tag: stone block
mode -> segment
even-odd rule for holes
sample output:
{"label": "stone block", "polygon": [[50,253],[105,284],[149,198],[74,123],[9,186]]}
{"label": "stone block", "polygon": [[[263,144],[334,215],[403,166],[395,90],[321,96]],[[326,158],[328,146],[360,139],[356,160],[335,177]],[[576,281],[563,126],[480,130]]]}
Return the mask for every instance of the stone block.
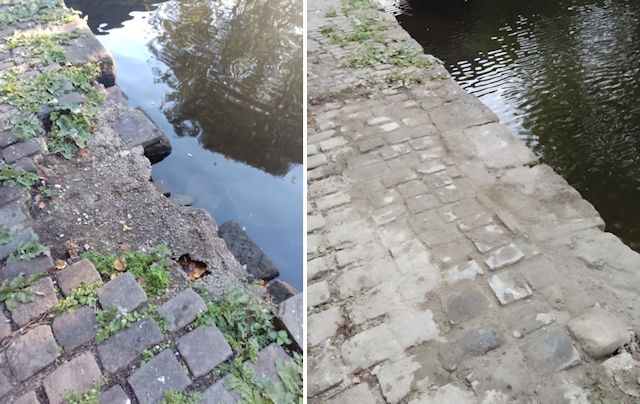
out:
{"label": "stone block", "polygon": [[205,391],[202,397],[202,403],[205,404],[224,403],[233,404],[238,403],[242,401],[242,397],[233,391],[226,388],[225,385],[226,381],[232,376],[228,375],[217,381],[208,388]]}
{"label": "stone block", "polygon": [[309,314],[307,320],[307,341],[309,345],[314,346],[318,345],[328,338],[333,336],[343,322],[343,317],[338,307],[332,307],[328,309],[320,312],[319,313]]}
{"label": "stone block", "polygon": [[338,147],[344,146],[348,143],[347,142],[345,138],[341,136],[337,136],[320,142],[320,147],[323,152],[325,152]]}
{"label": "stone block", "polygon": [[4,186],[0,186],[0,208],[13,202],[17,202],[22,196],[23,192],[21,188],[17,186],[11,187]]}
{"label": "stone block", "polygon": [[484,253],[504,245],[508,242],[510,235],[505,229],[493,223],[472,230],[466,233],[466,236],[472,241],[479,252]]}
{"label": "stone block", "polygon": [[13,144],[5,148],[2,152],[2,156],[7,164],[11,164],[17,161],[26,157],[30,157],[41,153],[40,145],[36,139],[28,139],[28,140]]}
{"label": "stone block", "polygon": [[517,274],[510,272],[493,275],[489,281],[489,285],[501,305],[505,305],[512,302],[526,298],[532,295],[532,290],[528,283],[520,278]]}
{"label": "stone block", "polygon": [[544,328],[531,334],[527,337],[527,341],[520,346],[521,351],[527,360],[526,364],[530,369],[539,374],[548,374],[570,368],[578,364],[581,359],[579,353],[574,347],[571,339],[561,330],[557,328],[547,329]]}
{"label": "stone block", "polygon": [[58,302],[51,278],[45,277],[27,289],[35,294],[35,301],[28,303],[17,303],[15,309],[11,315],[15,323],[20,327],[24,326],[30,321],[40,316],[55,306]]}
{"label": "stone block", "polygon": [[522,337],[544,326],[550,325],[555,320],[555,316],[551,310],[551,308],[542,302],[538,302],[533,299],[535,301],[529,302],[525,305],[513,310],[508,314],[507,319],[509,326],[512,330],[515,337]]}
{"label": "stone block", "polygon": [[133,111],[121,117],[117,127],[117,131],[125,144],[130,150],[141,145],[144,149],[144,154],[149,159],[152,164],[160,161],[170,154],[171,150],[171,145],[169,140],[164,134],[147,116],[143,111],[137,110]]}
{"label": "stone block", "polygon": [[182,366],[178,361],[171,350],[164,350],[155,357],[133,373],[128,379],[129,383],[139,403],[154,403],[159,401],[163,398],[166,391],[172,389],[181,392],[192,383]]}
{"label": "stone block", "polygon": [[153,345],[161,342],[164,338],[162,332],[153,319],[145,319],[133,324],[130,328],[122,330],[102,343],[98,347],[98,354],[101,362],[105,370],[110,373],[114,373],[126,366],[139,356],[143,350],[148,348]]}
{"label": "stone block", "polygon": [[292,362],[293,360],[284,350],[283,348],[275,343],[272,343],[261,350],[258,354],[258,360],[253,366],[256,377],[262,377],[270,379],[272,382],[277,383],[281,381],[280,377],[277,372],[276,365],[276,359]]}
{"label": "stone block", "polygon": [[623,323],[612,313],[598,307],[595,307],[583,314],[569,321],[567,325],[569,331],[573,334],[584,351],[595,359],[598,359],[613,354],[617,349],[630,342],[630,336],[629,332]]}
{"label": "stone block", "polygon": [[59,286],[64,296],[68,296],[72,291],[73,289],[77,288],[83,284],[102,280],[100,275],[95,268],[91,261],[84,259],[75,263],[60,271],[56,272],[56,278]]}
{"label": "stone block", "polygon": [[390,312],[388,318],[387,323],[395,338],[402,347],[407,348],[429,341],[435,340],[440,337],[440,329],[433,317],[433,313],[429,310],[420,310],[410,307],[406,307],[401,309],[396,309]]}
{"label": "stone block", "polygon": [[234,256],[242,265],[246,265],[247,270],[250,276],[254,279],[271,280],[279,276],[279,272],[277,268],[270,259],[242,228],[239,224],[233,221],[227,221],[218,227],[218,236],[224,239],[229,249]]}
{"label": "stone block", "polygon": [[215,325],[205,327],[200,327],[183,336],[177,341],[176,345],[181,355],[187,364],[192,374],[197,378],[206,374],[212,370],[217,366],[227,360],[232,356],[232,350],[222,334]]}
{"label": "stone block", "polygon": [[328,161],[325,155],[323,154],[318,154],[310,156],[307,159],[307,169],[309,170],[320,167],[328,163]]}
{"label": "stone block", "polygon": [[368,403],[376,403],[380,402],[372,392],[370,388],[366,383],[362,383],[353,386],[345,390],[330,398],[330,402],[336,404]]}
{"label": "stone block", "polygon": [[35,391],[31,391],[19,397],[14,401],[14,404],[40,404],[40,402],[37,395]]}
{"label": "stone block", "polygon": [[188,288],[169,300],[158,308],[158,312],[166,318],[168,323],[168,331],[174,332],[193,322],[196,318],[198,313],[206,312],[206,305],[202,298],[193,289]]}
{"label": "stone block", "polygon": [[409,402],[410,404],[425,403],[445,403],[468,404],[475,404],[477,401],[472,391],[466,390],[449,383],[437,389],[437,390],[426,393]]}
{"label": "stone block", "polygon": [[129,272],[124,272],[101,287],[98,291],[98,299],[103,309],[108,310],[117,307],[130,312],[138,308],[147,301],[146,293]]}
{"label": "stone block", "polygon": [[99,404],[131,404],[131,399],[127,395],[123,388],[119,384],[112,387],[108,390],[101,394],[99,398]]}
{"label": "stone block", "polygon": [[344,342],[341,347],[341,355],[344,362],[351,371],[361,368],[365,369],[401,353],[403,349],[395,339],[387,326],[382,324],[363,331]]}
{"label": "stone block", "polygon": [[92,388],[96,380],[100,378],[102,374],[98,365],[92,354],[88,352],[85,352],[59,367],[45,378],[43,384],[50,404],[59,404],[63,403],[62,395],[65,390],[69,390],[81,395]]}
{"label": "stone block", "polygon": [[351,202],[351,197],[347,192],[343,191],[338,191],[336,193],[321,197],[317,198],[315,202],[318,210],[323,211],[342,206]]}
{"label": "stone block", "polygon": [[484,294],[477,287],[470,287],[459,292],[448,295],[443,298],[443,304],[447,317],[452,324],[458,324],[475,317],[482,313],[487,306],[488,301]]}
{"label": "stone block", "polygon": [[11,324],[9,319],[7,318],[2,310],[0,310],[0,341],[11,333]]}
{"label": "stone block", "polygon": [[22,206],[19,202],[15,202],[0,208],[0,223],[6,228],[13,232],[14,232],[24,229],[24,223],[27,219],[27,217],[23,211]]}
{"label": "stone block", "polygon": [[174,205],[179,206],[192,206],[194,202],[194,198],[188,195],[176,194],[172,194],[169,198],[169,199]]}
{"label": "stone block", "polygon": [[327,281],[323,281],[314,283],[307,286],[307,307],[314,307],[325,303],[330,299],[330,294],[329,285]]}
{"label": "stone block", "polygon": [[303,305],[303,294],[300,293],[280,303],[277,318],[284,329],[288,331],[289,335],[292,340],[301,350],[304,349],[303,340],[303,332],[302,328],[305,309]]}
{"label": "stone block", "polygon": [[494,325],[488,324],[467,332],[462,337],[456,341],[447,345],[438,352],[438,357],[444,369],[450,372],[455,371],[462,362],[471,357],[482,355],[502,345],[504,341]]}
{"label": "stone block", "polygon": [[340,353],[334,347],[330,346],[319,355],[308,355],[307,376],[305,380],[307,387],[307,393],[308,397],[313,397],[324,392],[343,381],[344,366],[340,357]]}
{"label": "stone block", "polygon": [[115,64],[111,55],[102,45],[94,35],[76,38],[71,41],[71,45],[65,48],[66,57],[68,62],[77,65],[82,65],[88,62],[99,63],[101,67],[101,75],[97,80],[106,87],[110,87],[114,85],[116,81],[116,73]]}
{"label": "stone block", "polygon": [[411,392],[415,379],[414,372],[423,366],[409,357],[403,357],[398,360],[382,365],[376,375],[380,387],[387,403],[399,403],[407,395]]}
{"label": "stone block", "polygon": [[38,170],[33,160],[36,157],[32,158],[29,158],[25,157],[16,161],[14,164],[14,168],[37,174]]}
{"label": "stone block", "polygon": [[446,281],[451,284],[456,282],[460,280],[473,280],[478,275],[483,275],[484,273],[482,268],[475,260],[471,260],[464,264],[456,265],[446,270],[444,276]]}
{"label": "stone block", "polygon": [[39,325],[10,344],[6,352],[7,360],[12,371],[19,381],[24,381],[45,367],[54,362],[58,355],[58,347],[50,327],[45,325]]}
{"label": "stone block", "polygon": [[512,243],[493,251],[485,261],[486,265],[492,270],[494,270],[513,264],[521,260],[524,256],[521,250],[513,243]]}
{"label": "stone block", "polygon": [[15,382],[14,378],[8,363],[4,351],[0,355],[0,399],[10,392]]}
{"label": "stone block", "polygon": [[[0,282],[5,281],[11,281],[21,273],[26,277],[34,274],[43,273],[54,266],[54,262],[50,256],[39,256],[27,261],[23,261],[21,260],[6,264],[0,271]],[[27,241],[30,239],[30,235],[33,234],[29,228],[29,235]]]}
{"label": "stone block", "polygon": [[269,295],[273,298],[273,302],[278,305],[284,301],[295,295],[299,293],[294,287],[287,283],[281,280],[277,280],[270,282],[267,288]]}
{"label": "stone block", "polygon": [[91,307],[83,306],[71,312],[65,312],[55,318],[52,326],[54,334],[58,342],[64,349],[66,353],[71,352],[80,346],[91,341],[96,336],[97,330],[96,331],[97,324],[95,312]]}

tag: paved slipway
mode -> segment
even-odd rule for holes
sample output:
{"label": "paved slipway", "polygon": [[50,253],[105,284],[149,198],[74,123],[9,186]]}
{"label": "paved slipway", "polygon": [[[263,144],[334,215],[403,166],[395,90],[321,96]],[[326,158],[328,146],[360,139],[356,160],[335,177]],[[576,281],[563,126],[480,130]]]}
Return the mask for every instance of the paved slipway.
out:
{"label": "paved slipway", "polygon": [[[323,27],[332,26],[338,34],[353,31],[353,16],[372,15],[392,22],[384,33],[387,43],[415,44],[388,13],[378,10],[342,12],[339,1],[308,0],[308,277],[307,390],[310,403],[535,403],[634,402],[640,401],[640,369],[635,336],[640,332],[640,256],[607,231],[597,211],[548,166],[540,163],[534,154],[511,135],[491,111],[445,76],[442,66],[423,69],[378,64],[368,68],[339,67],[361,46],[357,42],[343,47],[332,43]],[[400,87],[373,84],[376,78],[398,77],[397,73],[441,77]]]}
{"label": "paved slipway", "polygon": [[[112,58],[90,32],[85,22],[76,17],[71,22],[39,24],[27,20],[0,31],[0,69],[20,68],[27,77],[52,67],[33,64],[21,53],[21,48],[7,49],[6,38],[14,33],[85,31],[86,35],[74,39],[65,49],[66,59],[72,63],[98,62],[102,64],[106,97],[93,128],[93,137],[85,150],[68,160],[47,153],[43,142],[34,139],[18,142],[6,123],[19,112],[9,104],[0,104],[0,155],[6,163],[38,174],[57,193],[47,199],[34,189],[23,191],[19,188],[0,186],[0,223],[16,234],[15,240],[0,246],[0,281],[9,281],[19,274],[45,273],[46,277],[29,287],[36,297],[32,303],[18,303],[12,312],[0,305],[0,403],[60,403],[66,389],[82,394],[102,379],[100,403],[157,403],[168,389],[183,391],[202,390],[204,403],[236,402],[241,398],[225,387],[225,380],[214,377],[216,368],[232,359],[232,349],[215,326],[197,328],[192,324],[199,312],[206,311],[205,303],[176,262],[171,265],[171,282],[167,294],[151,299],[128,271],[112,279],[102,279],[90,261],[79,259],[78,254],[90,249],[114,254],[125,249],[147,250],[158,244],[168,245],[176,261],[182,254],[206,266],[207,274],[195,283],[206,288],[213,299],[219,296],[225,286],[241,286],[248,275],[217,235],[217,225],[205,211],[182,206],[165,197],[150,180],[151,166],[149,159],[167,149],[167,139],[145,115],[129,106],[115,82]],[[51,308],[85,281],[105,281],[98,292],[99,306],[105,309],[118,306],[128,312],[153,304],[168,321],[168,329],[163,331],[152,318],[145,318],[96,345],[96,312],[89,306],[55,315]],[[293,347],[302,345],[302,295],[298,294],[280,304],[278,316],[294,341]],[[291,359],[282,347],[272,343],[260,352],[254,373],[279,381],[274,358]],[[5,262],[21,243],[30,240],[35,233],[51,251],[51,256],[40,256],[29,261]],[[83,102],[70,84],[64,102]],[[25,2],[3,1],[0,5],[0,15]],[[162,350],[152,359],[141,363],[143,350]],[[66,267],[60,270],[53,264],[56,259],[68,260]],[[48,2],[26,2],[34,11]]]}

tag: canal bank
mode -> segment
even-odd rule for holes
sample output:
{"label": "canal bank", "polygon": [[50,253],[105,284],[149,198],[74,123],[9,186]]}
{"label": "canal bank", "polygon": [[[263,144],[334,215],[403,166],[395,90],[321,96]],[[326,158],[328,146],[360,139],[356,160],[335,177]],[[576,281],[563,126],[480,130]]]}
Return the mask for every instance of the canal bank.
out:
{"label": "canal bank", "polygon": [[597,211],[498,122],[497,116],[472,96],[461,89],[433,59],[418,57],[414,50],[422,48],[403,31],[392,17],[362,2],[308,1],[308,290],[308,395],[311,402],[563,402],[636,401],[639,363],[637,353],[638,297],[635,288],[639,281],[640,256],[612,235],[603,231],[604,223]]}
{"label": "canal bank", "polygon": [[[268,305],[265,288],[246,285],[247,269],[238,263],[217,233],[218,226],[205,210],[185,207],[165,197],[151,181],[151,160],[168,151],[165,137],[144,114],[128,105],[116,84],[109,56],[81,20],[57,1],[3,3],[0,36],[2,139],[1,259],[2,305],[0,312],[0,398],[7,402],[59,402],[64,395],[83,394],[109,402],[157,402],[171,389],[174,398],[200,395],[206,403],[218,399],[238,399],[225,385],[246,358],[259,359],[254,369],[277,383],[276,358],[293,364],[292,353],[301,344],[301,317],[290,314],[300,312],[301,294],[275,307]],[[283,332],[249,337],[248,347],[237,341],[237,327],[244,321],[260,324],[264,333],[290,328],[291,342]],[[222,327],[212,312],[222,305],[237,316],[237,321]],[[268,312],[272,307],[278,315],[278,325]],[[104,86],[91,86],[91,77],[97,78]],[[97,72],[87,61],[101,66]],[[286,352],[277,342],[288,344]],[[230,290],[247,290],[240,295]]]}

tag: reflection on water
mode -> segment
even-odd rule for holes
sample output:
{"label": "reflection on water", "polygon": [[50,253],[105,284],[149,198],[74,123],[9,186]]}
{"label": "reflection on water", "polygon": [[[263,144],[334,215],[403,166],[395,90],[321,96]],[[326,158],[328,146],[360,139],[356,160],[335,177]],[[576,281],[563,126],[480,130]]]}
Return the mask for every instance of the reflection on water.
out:
{"label": "reflection on water", "polygon": [[404,28],[424,46],[425,50],[445,60],[452,75],[461,85],[495,111],[506,126],[559,173],[598,209],[607,224],[607,230],[617,234],[634,249],[640,250],[640,107],[636,100],[640,97],[640,23],[640,2],[630,0],[586,1],[558,1],[544,0],[533,2],[528,0],[444,1],[432,0],[424,2],[412,1],[413,15],[397,17]]}
{"label": "reflection on water", "polygon": [[206,208],[219,224],[228,220],[236,220],[263,249],[281,271],[281,278],[301,291],[303,254],[302,247],[303,194],[302,188],[302,3],[298,0],[175,0],[153,5],[150,12],[128,11],[141,6],[133,2],[123,7],[129,14],[130,21],[118,21],[121,11],[102,15],[92,10],[96,2],[84,1],[76,6],[89,15],[89,22],[95,27],[124,26],[116,29],[106,29],[98,38],[113,55],[118,69],[118,85],[123,88],[131,104],[143,108],[171,139],[173,151],[165,160],[153,166],[153,179],[164,181],[172,192],[192,195],[196,206]]}

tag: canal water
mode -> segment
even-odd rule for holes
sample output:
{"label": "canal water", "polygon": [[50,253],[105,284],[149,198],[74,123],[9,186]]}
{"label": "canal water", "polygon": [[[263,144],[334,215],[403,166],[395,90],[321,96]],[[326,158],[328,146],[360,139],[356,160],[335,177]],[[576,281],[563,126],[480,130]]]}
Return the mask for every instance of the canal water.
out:
{"label": "canal water", "polygon": [[535,0],[416,0],[410,1],[411,15],[404,14],[397,17],[401,25],[430,53],[442,59],[455,80],[494,111],[508,128],[537,154],[543,162],[551,166],[596,207],[606,222],[606,229],[618,236],[634,249],[640,252],[640,101],[640,0]]}
{"label": "canal water", "polygon": [[171,140],[173,151],[166,159],[152,166],[153,180],[163,180],[172,193],[189,195],[194,198],[194,206],[206,209],[219,224],[229,220],[237,221],[280,269],[281,279],[302,291],[303,245],[303,141],[302,2],[297,0],[172,0],[156,4],[137,0],[67,0],[65,4],[88,15],[88,23],[100,41],[113,55],[117,70],[117,83],[127,95],[131,105],[143,109]]}

